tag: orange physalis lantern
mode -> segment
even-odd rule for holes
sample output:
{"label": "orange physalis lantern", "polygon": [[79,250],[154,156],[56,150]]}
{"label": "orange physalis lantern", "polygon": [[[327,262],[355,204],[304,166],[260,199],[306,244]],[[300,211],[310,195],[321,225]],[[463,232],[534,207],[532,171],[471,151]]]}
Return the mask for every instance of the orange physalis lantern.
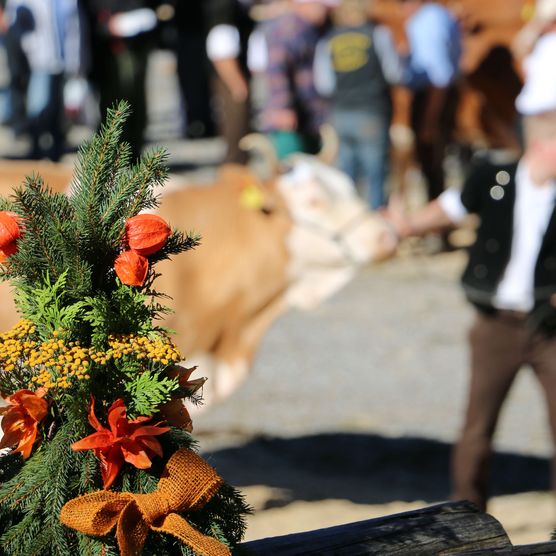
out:
{"label": "orange physalis lantern", "polygon": [[6,398],[6,400],[10,405],[5,411],[1,425],[4,435],[0,441],[0,448],[10,447],[17,445],[15,451],[20,453],[27,459],[30,455],[38,433],[38,425],[46,416],[48,412],[48,402],[42,398],[43,392],[35,393],[29,390],[21,390]]}
{"label": "orange physalis lantern", "polygon": [[4,247],[0,249],[0,263],[4,262],[10,255],[14,254],[17,250],[17,246],[16,242],[13,242],[8,244]]}
{"label": "orange physalis lantern", "polygon": [[125,251],[118,256],[115,261],[114,266],[117,275],[123,284],[131,286],[142,286],[146,278],[149,266],[147,258],[133,251]]}
{"label": "orange physalis lantern", "polygon": [[161,249],[164,245],[171,232],[170,228],[163,218],[153,214],[140,214],[127,220],[125,226],[126,234],[126,238],[129,248],[144,256],[150,255]]}
{"label": "orange physalis lantern", "polygon": [[17,247],[16,242],[21,235],[21,228],[18,222],[19,217],[15,213],[7,211],[0,211],[0,262],[4,262],[6,258],[17,251]]}

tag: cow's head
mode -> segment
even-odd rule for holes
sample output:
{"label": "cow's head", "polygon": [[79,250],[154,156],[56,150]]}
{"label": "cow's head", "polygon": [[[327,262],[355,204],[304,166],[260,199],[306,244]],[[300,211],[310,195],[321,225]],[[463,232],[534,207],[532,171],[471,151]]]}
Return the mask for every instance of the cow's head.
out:
{"label": "cow's head", "polygon": [[294,154],[279,164],[269,155],[271,147],[263,137],[251,137],[248,146],[258,148],[270,158],[270,166],[275,169],[274,176],[270,181],[283,200],[292,221],[291,230],[286,241],[290,255],[288,274],[292,282],[286,298],[290,305],[306,308],[314,306],[335,292],[349,280],[360,266],[383,259],[392,254],[396,246],[396,240],[388,224],[376,213],[371,212],[357,193],[353,181],[345,174],[330,164],[334,150],[326,140],[321,155]]}

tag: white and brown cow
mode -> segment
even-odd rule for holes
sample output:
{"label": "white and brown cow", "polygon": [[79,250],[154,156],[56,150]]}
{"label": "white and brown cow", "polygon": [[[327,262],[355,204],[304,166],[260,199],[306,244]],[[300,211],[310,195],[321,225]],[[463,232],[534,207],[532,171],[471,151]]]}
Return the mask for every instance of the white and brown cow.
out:
{"label": "white and brown cow", "polygon": [[[289,307],[312,308],[343,286],[360,266],[382,258],[394,248],[387,226],[369,211],[358,197],[350,180],[342,173],[314,157],[299,155],[288,161],[289,169],[263,182],[247,167],[230,165],[222,167],[213,184],[175,188],[178,178],[173,178],[172,191],[163,195],[159,213],[175,227],[198,232],[202,237],[201,246],[172,260],[160,264],[157,290],[170,294],[174,311],[164,324],[176,332],[175,340],[190,364],[200,364],[199,372],[209,377],[204,394],[208,402],[221,399],[230,394],[247,375],[255,352],[264,333],[276,317]],[[1,330],[8,328],[16,319],[5,283],[2,287]],[[45,181],[59,191],[71,180],[71,170],[63,168],[67,178],[45,175]],[[3,166],[0,162],[0,185]],[[29,173],[36,166],[29,164]]]}

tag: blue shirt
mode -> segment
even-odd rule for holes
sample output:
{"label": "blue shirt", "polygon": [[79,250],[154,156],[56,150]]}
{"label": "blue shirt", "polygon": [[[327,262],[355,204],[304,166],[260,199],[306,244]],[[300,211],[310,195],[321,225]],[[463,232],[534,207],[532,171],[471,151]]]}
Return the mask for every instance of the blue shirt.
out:
{"label": "blue shirt", "polygon": [[406,29],[411,53],[409,63],[409,74],[406,80],[407,84],[414,89],[420,89],[430,85],[445,87],[453,83],[457,75],[461,53],[461,40],[459,26],[451,12],[439,4],[433,3],[427,3],[418,10],[407,22]]}

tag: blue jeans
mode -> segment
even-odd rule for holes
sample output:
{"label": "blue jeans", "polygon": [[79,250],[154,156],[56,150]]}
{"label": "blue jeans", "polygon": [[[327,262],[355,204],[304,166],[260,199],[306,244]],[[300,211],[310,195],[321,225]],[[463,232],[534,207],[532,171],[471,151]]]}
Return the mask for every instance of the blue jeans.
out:
{"label": "blue jeans", "polygon": [[54,161],[58,161],[62,155],[64,147],[63,116],[64,112],[63,103],[63,75],[36,71],[32,71],[27,91],[27,118],[32,141],[32,151],[29,158],[36,159],[49,158]]}
{"label": "blue jeans", "polygon": [[391,113],[387,110],[383,113],[374,113],[362,110],[333,110],[331,118],[331,122],[338,135],[340,144],[339,161],[339,167],[354,180],[364,179],[367,184],[367,200],[372,209],[383,207],[386,203],[385,183],[389,164],[389,130],[391,118]]}

